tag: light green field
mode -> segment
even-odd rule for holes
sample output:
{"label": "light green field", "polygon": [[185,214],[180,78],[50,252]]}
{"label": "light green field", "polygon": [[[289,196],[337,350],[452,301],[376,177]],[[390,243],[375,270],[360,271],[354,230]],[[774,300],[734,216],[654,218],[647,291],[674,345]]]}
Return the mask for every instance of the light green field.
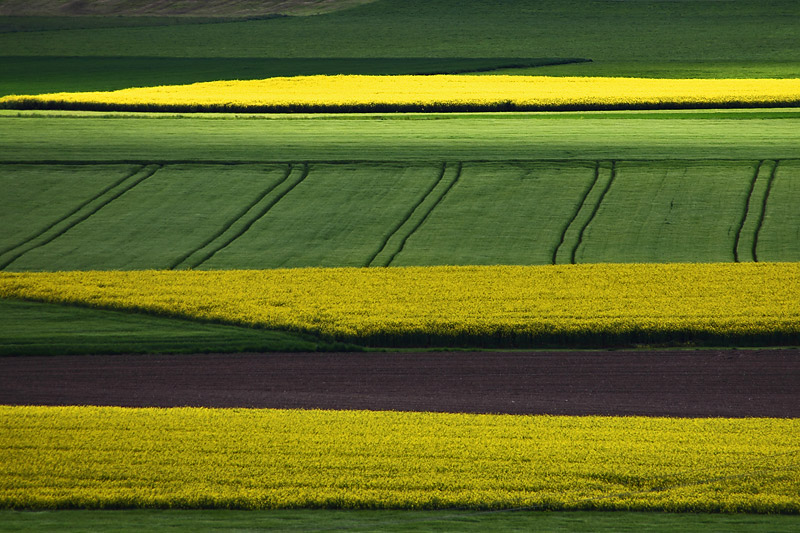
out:
{"label": "light green field", "polygon": [[775,260],[776,257],[784,257],[789,261],[800,261],[800,205],[797,200],[800,189],[800,161],[783,161],[775,171],[763,194],[763,205],[755,207],[763,209],[762,215],[763,221],[760,232],[754,234],[755,244],[753,248],[756,259],[766,261]]}
{"label": "light green field", "polygon": [[360,161],[476,161],[543,160],[708,159],[788,159],[800,157],[800,110],[669,112],[522,113],[342,115],[265,115],[239,119],[229,115],[188,116],[147,114],[133,117],[129,114],[58,113],[51,117],[46,113],[0,111],[0,127],[4,135],[0,162],[38,162],[49,161],[162,163],[167,162]]}

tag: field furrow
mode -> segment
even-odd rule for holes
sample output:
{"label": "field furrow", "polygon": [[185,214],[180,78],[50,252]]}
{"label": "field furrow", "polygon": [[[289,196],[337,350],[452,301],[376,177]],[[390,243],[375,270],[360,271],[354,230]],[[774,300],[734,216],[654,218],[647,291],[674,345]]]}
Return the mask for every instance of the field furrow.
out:
{"label": "field furrow", "polygon": [[709,262],[733,261],[733,249],[742,214],[757,163],[749,161],[711,162],[643,162],[617,161],[615,182],[597,211],[595,218],[585,231],[582,245],[576,253],[576,263],[613,262],[623,257],[630,262]]}
{"label": "field furrow", "polygon": [[278,202],[308,175],[308,164],[297,167],[289,164],[283,178],[279,181],[271,183],[264,193],[251,204],[239,216],[232,220],[216,234],[200,247],[175,263],[171,268],[196,268],[244,234],[255,222],[261,218]]}
{"label": "field furrow", "polygon": [[780,161],[780,168],[776,169],[769,197],[769,201],[765,206],[763,217],[763,222],[760,228],[757,245],[758,258],[763,261],[775,261],[779,256],[788,261],[800,261],[800,161]]}
{"label": "field furrow", "polygon": [[440,175],[440,164],[310,164],[308,176],[289,191],[244,233],[201,265],[202,269],[299,267],[316,266],[364,266],[397,225],[403,221],[412,207],[420,203]]}
{"label": "field furrow", "polygon": [[76,200],[76,194],[91,195],[97,187],[104,186],[101,190],[35,233],[26,236],[20,241],[0,254],[0,268],[6,268],[26,254],[49,243],[93,215],[124,193],[150,177],[159,169],[158,165],[130,167],[122,178],[106,185],[98,180],[106,181],[126,167],[114,168],[103,164],[92,167],[62,167],[54,169],[50,167],[23,167],[22,172],[14,166],[5,166],[3,174],[7,181],[8,191],[13,191],[5,198],[2,222],[7,231],[2,234],[15,238],[15,230],[21,233],[29,231],[29,225],[37,223],[42,218],[53,216],[55,211],[70,208],[64,203]]}

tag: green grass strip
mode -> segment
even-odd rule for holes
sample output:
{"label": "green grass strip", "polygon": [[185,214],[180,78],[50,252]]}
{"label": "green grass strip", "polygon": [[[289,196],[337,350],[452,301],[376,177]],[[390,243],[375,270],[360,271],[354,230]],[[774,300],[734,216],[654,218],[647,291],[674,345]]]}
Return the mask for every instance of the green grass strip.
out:
{"label": "green grass strip", "polygon": [[210,508],[233,509],[324,508],[328,509],[639,510],[651,511],[800,513],[800,472],[797,467],[799,421],[790,419],[680,419],[629,417],[567,417],[384,412],[170,408],[166,409],[138,409],[103,407],[0,407],[0,508],[19,509]]}
{"label": "green grass strip", "polygon": [[349,531],[421,532],[458,530],[463,532],[510,531],[587,532],[607,532],[629,531],[705,533],[710,530],[737,533],[795,533],[798,526],[798,516],[738,514],[615,512],[583,511],[562,513],[546,512],[421,511],[321,510],[284,510],[262,511],[220,510],[129,510],[121,511],[72,510],[27,512],[0,511],[0,532],[36,532],[81,533],[88,530],[128,532],[161,531],[196,533],[237,530],[310,531],[344,530]]}

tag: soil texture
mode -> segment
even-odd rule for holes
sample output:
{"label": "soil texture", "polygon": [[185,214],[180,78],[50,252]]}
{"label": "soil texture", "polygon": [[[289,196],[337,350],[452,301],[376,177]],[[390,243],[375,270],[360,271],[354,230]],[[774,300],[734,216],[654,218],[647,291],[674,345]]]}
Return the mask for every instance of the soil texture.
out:
{"label": "soil texture", "polygon": [[416,411],[569,415],[627,415],[693,417],[800,417],[800,349],[762,350],[497,352],[355,353],[144,355],[21,357],[0,358],[0,404],[33,405],[109,405],[139,407],[203,406],[214,407],[354,409]]}

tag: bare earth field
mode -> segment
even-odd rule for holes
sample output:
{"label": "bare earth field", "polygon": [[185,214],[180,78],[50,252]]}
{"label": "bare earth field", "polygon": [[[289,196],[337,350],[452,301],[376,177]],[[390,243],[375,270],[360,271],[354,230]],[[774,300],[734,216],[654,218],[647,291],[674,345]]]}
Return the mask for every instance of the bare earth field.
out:
{"label": "bare earth field", "polygon": [[628,415],[692,417],[799,417],[800,409],[800,349],[756,350],[528,352],[427,352],[423,353],[233,354],[16,357],[0,358],[0,404],[35,405],[98,405],[171,407],[176,406],[348,409],[562,415]]}

